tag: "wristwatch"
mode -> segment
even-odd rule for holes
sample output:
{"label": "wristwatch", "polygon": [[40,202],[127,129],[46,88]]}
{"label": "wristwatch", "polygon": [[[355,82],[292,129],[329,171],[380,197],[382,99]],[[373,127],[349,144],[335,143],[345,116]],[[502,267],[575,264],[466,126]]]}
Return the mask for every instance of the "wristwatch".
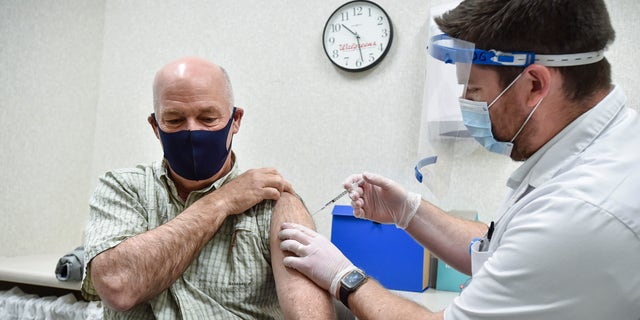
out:
{"label": "wristwatch", "polygon": [[350,294],[356,290],[367,281],[368,277],[362,270],[357,269],[351,271],[341,278],[340,283],[339,297],[342,303],[349,309],[348,298]]}

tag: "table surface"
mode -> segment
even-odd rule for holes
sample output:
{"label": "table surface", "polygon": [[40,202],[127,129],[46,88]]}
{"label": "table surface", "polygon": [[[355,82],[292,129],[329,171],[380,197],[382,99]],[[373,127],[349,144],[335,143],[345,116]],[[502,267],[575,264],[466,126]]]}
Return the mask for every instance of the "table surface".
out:
{"label": "table surface", "polygon": [[439,290],[432,289],[428,289],[422,292],[417,292],[399,291],[393,290],[391,291],[402,297],[406,298],[415,302],[425,307],[434,312],[437,312],[445,309],[459,294],[458,292],[443,291]]}
{"label": "table surface", "polygon": [[74,290],[80,290],[81,285],[81,281],[59,281],[55,275],[55,269],[58,261],[65,253],[60,254],[46,254],[30,255],[11,257],[0,257],[0,281],[4,281],[56,288],[60,288]]}

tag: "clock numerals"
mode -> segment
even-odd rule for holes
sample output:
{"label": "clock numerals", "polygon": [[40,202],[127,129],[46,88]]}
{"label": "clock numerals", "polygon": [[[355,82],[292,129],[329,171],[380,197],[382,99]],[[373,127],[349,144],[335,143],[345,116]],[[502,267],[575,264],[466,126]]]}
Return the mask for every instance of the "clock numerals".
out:
{"label": "clock numerals", "polygon": [[[347,67],[351,65],[350,62],[351,61],[349,56],[345,56],[344,58],[343,56],[343,64],[346,68]],[[354,65],[357,67],[361,67],[364,65],[365,61],[362,59],[356,59]],[[368,62],[370,63],[374,61],[375,61],[375,56],[371,53],[368,58]]]}
{"label": "clock numerals", "polygon": [[[344,58],[343,56],[343,64],[346,68],[347,67],[353,64],[349,63],[351,62],[351,58],[349,56],[345,56]],[[357,67],[361,67],[364,65],[364,61],[363,60],[358,58],[359,59],[355,59],[355,63],[352,65],[355,65]],[[369,61],[371,62],[375,60],[376,59],[372,57],[371,56]]]}
{"label": "clock numerals", "polygon": [[338,67],[348,71],[361,71],[371,68],[382,60],[388,51],[393,37],[393,31],[391,22],[385,11],[374,3],[367,0],[357,0],[346,3],[335,11],[326,22],[323,38],[323,46],[328,57]]}
{"label": "clock numerals", "polygon": [[357,16],[366,15],[370,17],[372,16],[372,11],[370,7],[365,9],[364,7],[360,6],[356,7],[355,7],[351,10],[353,10],[352,14],[353,16]]}
{"label": "clock numerals", "polygon": [[370,17],[372,16],[372,9],[370,8],[365,8],[361,6],[356,6],[349,10],[349,9],[342,12],[341,13],[341,18],[342,22],[349,21],[350,17],[355,17],[359,16],[366,15]]}

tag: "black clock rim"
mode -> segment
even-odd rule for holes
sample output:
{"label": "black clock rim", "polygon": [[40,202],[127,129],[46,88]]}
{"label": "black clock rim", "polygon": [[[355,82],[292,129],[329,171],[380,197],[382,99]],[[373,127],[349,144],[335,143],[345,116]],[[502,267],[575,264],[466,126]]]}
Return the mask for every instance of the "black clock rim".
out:
{"label": "black clock rim", "polygon": [[[378,65],[382,61],[383,61],[392,46],[394,33],[393,26],[393,22],[388,14],[381,6],[376,3],[372,1],[366,0],[353,0],[345,3],[340,6],[335,10],[331,14],[325,23],[322,34],[322,38],[323,50],[329,61],[335,66],[342,70],[350,72],[360,72],[368,70]],[[331,58],[327,51],[324,39],[325,33],[328,24],[332,17],[339,11],[344,7],[355,2],[364,2],[369,3],[379,8],[383,13],[386,17],[389,22],[389,34],[390,32],[389,42],[387,46],[379,58],[371,64],[365,67],[352,69],[343,67],[335,62]]]}

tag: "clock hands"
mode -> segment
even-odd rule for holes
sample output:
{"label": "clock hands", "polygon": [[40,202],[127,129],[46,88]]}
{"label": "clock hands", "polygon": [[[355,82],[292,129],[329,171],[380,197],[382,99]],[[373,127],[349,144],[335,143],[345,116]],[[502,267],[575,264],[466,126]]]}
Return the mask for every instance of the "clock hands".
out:
{"label": "clock hands", "polygon": [[362,62],[363,61],[364,61],[361,48],[359,38],[360,40],[360,36],[356,36],[356,39],[357,43],[360,56]]}
{"label": "clock hands", "polygon": [[360,40],[360,36],[355,32],[348,28],[346,25],[342,24],[341,24],[342,26],[356,37],[357,44],[360,55],[361,61],[364,61],[361,48],[359,38]]}
{"label": "clock hands", "polygon": [[346,29],[351,33],[357,37],[359,37],[357,33],[348,28],[346,25],[342,24],[341,23],[342,27],[344,27]]}

